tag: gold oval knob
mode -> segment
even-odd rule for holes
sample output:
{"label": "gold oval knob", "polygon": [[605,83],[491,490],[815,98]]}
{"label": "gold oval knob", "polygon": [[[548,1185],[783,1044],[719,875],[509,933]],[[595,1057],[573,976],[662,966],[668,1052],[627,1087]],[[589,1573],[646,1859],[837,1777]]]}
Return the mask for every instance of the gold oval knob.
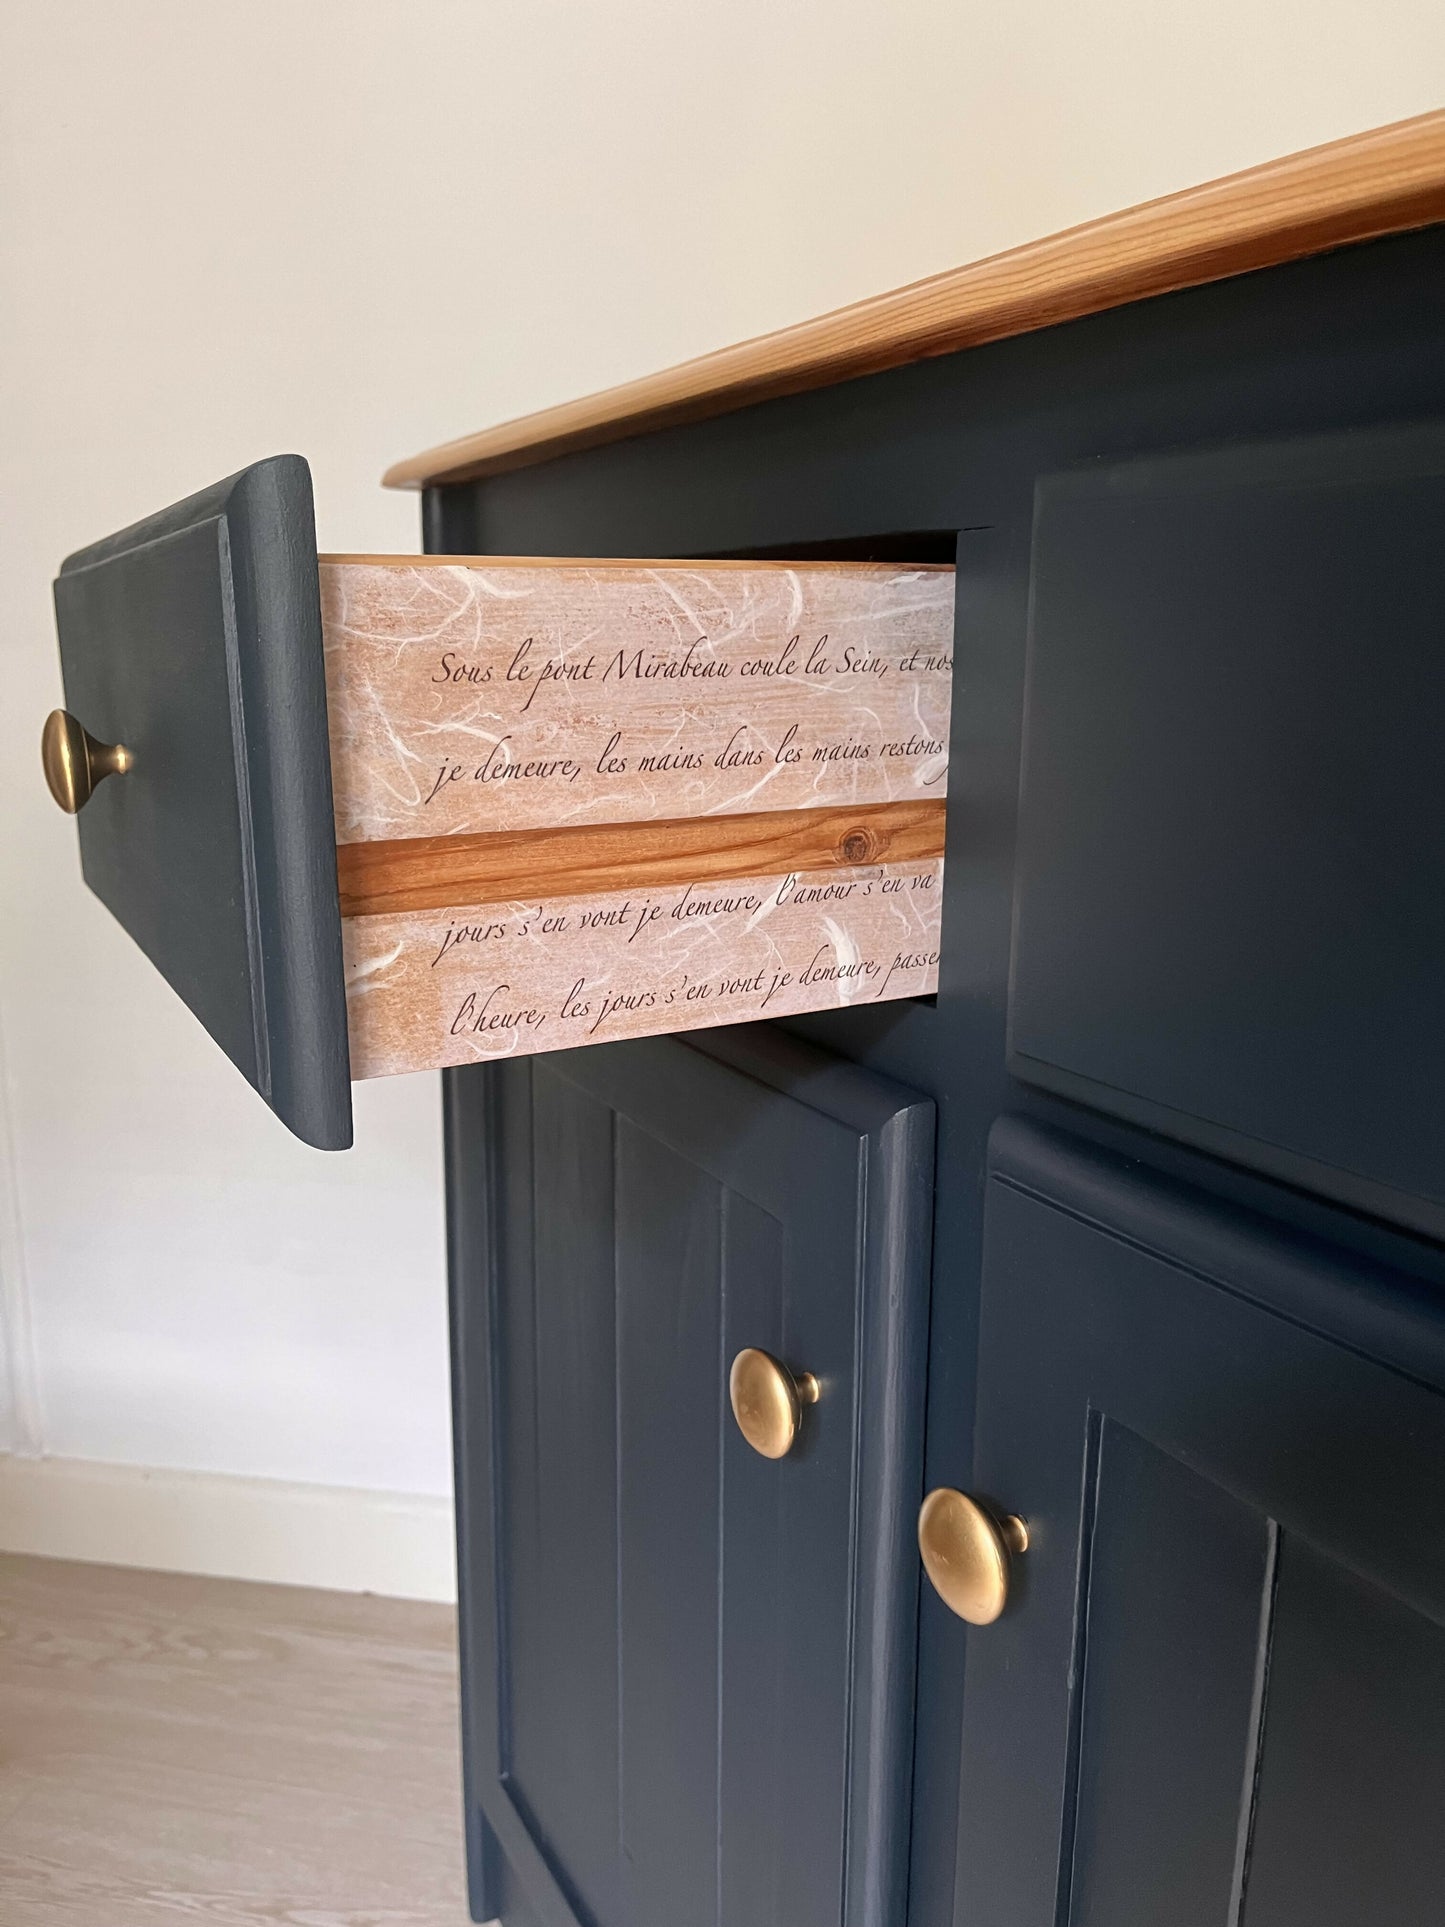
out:
{"label": "gold oval knob", "polygon": [[918,1539],[923,1565],[936,1591],[950,1609],[972,1625],[988,1625],[1004,1611],[1010,1588],[1011,1558],[1026,1551],[1030,1539],[1025,1521],[1014,1515],[998,1517],[973,1497],[947,1486],[928,1493],[919,1514]]}
{"label": "gold oval knob", "polygon": [[813,1373],[792,1374],[780,1361],[765,1351],[748,1347],[737,1355],[730,1370],[729,1389],[733,1414],[747,1444],[764,1457],[777,1460],[787,1455],[798,1434],[803,1406],[818,1402],[820,1387]]}
{"label": "gold oval knob", "polygon": [[47,717],[42,734],[42,761],[47,784],[56,803],[68,813],[75,814],[88,802],[97,785],[109,775],[126,773],[133,765],[133,757],[123,745],[107,745],[92,737],[74,716],[64,709],[56,709]]}

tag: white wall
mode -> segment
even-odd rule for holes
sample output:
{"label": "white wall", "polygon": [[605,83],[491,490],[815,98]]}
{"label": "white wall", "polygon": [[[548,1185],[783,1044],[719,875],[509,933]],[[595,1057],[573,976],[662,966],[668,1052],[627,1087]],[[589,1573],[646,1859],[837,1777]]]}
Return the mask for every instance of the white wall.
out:
{"label": "white wall", "polygon": [[0,194],[0,651],[0,1007],[8,1136],[0,1132],[0,1444],[87,1459],[438,1495],[448,1487],[438,1089],[428,1076],[360,1090],[355,1152],[331,1158],[300,1147],[274,1122],[78,881],[73,830],[44,796],[36,753],[39,722],[60,696],[48,581],[67,551],[271,451],[300,449],[314,465],[322,546],[413,548],[418,504],[375,485],[389,459],[513,413],[582,392],[1147,197],[1438,104],[1445,67],[1445,11],[1436,0],[1172,3],[1082,0],[1011,9],[987,0],[566,0],[126,0],[9,0],[0,23],[4,179]]}

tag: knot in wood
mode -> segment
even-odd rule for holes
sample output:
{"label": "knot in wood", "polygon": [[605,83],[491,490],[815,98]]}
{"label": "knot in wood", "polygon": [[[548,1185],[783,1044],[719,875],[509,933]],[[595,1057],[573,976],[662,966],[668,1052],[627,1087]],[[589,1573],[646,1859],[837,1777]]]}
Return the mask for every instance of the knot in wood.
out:
{"label": "knot in wood", "polygon": [[877,848],[877,837],[866,828],[857,827],[844,834],[838,846],[840,859],[848,865],[861,865],[873,859]]}

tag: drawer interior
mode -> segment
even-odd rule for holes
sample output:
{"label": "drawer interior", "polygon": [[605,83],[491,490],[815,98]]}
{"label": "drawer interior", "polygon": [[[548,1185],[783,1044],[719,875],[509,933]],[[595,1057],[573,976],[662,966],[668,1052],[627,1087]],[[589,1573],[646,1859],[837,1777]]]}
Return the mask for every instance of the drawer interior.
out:
{"label": "drawer interior", "polygon": [[934,564],[614,561],[493,558],[323,556],[319,566],[353,1076],[360,1077],[930,992],[936,988],[952,650],[953,569]]}

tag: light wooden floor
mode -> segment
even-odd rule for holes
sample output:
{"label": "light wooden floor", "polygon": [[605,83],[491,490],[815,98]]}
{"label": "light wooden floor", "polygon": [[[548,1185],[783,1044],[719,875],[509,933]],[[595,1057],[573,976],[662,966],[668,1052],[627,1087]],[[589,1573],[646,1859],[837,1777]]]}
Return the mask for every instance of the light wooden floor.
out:
{"label": "light wooden floor", "polygon": [[454,1927],[465,1922],[458,1757],[454,1613],[443,1607],[0,1555],[0,1922],[5,1927]]}

